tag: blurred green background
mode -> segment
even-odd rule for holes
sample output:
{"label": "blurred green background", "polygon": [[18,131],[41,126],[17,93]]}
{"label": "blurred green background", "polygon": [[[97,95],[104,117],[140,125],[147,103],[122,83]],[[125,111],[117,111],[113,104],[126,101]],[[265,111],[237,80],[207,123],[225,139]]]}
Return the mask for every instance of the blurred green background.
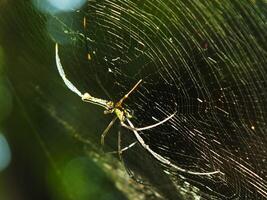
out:
{"label": "blurred green background", "polygon": [[[240,89],[241,99],[240,107],[249,114],[239,117],[233,116],[233,123],[221,113],[217,117],[230,124],[224,130],[227,135],[220,134],[211,128],[211,132],[223,141],[229,142],[225,148],[237,158],[248,157],[245,153],[234,150],[239,148],[243,141],[230,141],[233,132],[238,130],[254,131],[256,126],[255,138],[250,142],[259,146],[250,156],[259,160],[257,169],[252,163],[252,169],[264,172],[264,161],[261,156],[266,154],[255,141],[262,141],[263,147],[266,137],[262,134],[266,129],[266,119],[260,116],[266,115],[266,106],[261,106],[267,101],[261,98],[266,96],[266,77],[261,78],[266,72],[266,17],[267,10],[266,1],[249,0],[247,4],[242,1],[197,1],[196,5],[189,1],[178,1],[176,8],[170,0],[166,6],[164,1],[156,1],[159,11],[151,7],[155,2],[137,1],[133,5],[132,1],[122,1],[114,6],[110,1],[111,8],[121,6],[125,9],[120,20],[125,19],[122,23],[130,29],[125,30],[125,37],[116,40],[100,28],[97,23],[88,22],[87,32],[95,36],[94,40],[84,37],[83,18],[87,11],[87,4],[97,1],[73,0],[60,1],[56,0],[0,0],[0,200],[20,200],[43,199],[59,200],[72,199],[79,200],[96,199],[100,200],[141,199],[163,199],[167,196],[171,199],[178,199],[178,192],[184,193],[186,199],[195,199],[196,188],[189,186],[188,182],[183,182],[181,177],[174,175],[178,187],[174,188],[165,174],[143,154],[134,153],[130,160],[141,159],[138,171],[148,176],[155,187],[139,184],[129,177],[125,169],[116,156],[103,152],[100,143],[100,135],[113,117],[103,115],[103,110],[95,106],[82,103],[79,97],[69,91],[65,86],[56,69],[54,50],[55,41],[60,43],[60,57],[70,78],[82,91],[89,90],[93,94],[108,99],[110,98],[106,91],[111,91],[111,99],[119,99],[129,87],[131,74],[143,76],[153,83],[159,81],[159,74],[165,78],[181,71],[180,76],[186,78],[171,80],[180,86],[180,81],[186,86],[185,91],[186,95],[195,92],[191,82],[196,77],[207,82],[209,92],[215,96],[214,87],[225,84],[230,91],[227,95]],[[123,73],[115,67],[111,75],[107,75],[111,58],[118,58],[117,51],[131,61],[129,67],[126,59]],[[119,128],[118,124],[113,126],[105,146],[105,151],[116,150],[117,140],[116,135]],[[235,174],[229,170],[232,166],[222,164],[229,173],[231,178],[223,180],[234,184],[244,182],[235,179]],[[131,6],[142,13],[151,24],[144,24],[131,10]],[[252,93],[242,99],[249,84],[260,93]],[[220,105],[219,98],[210,96],[213,105]],[[100,11],[109,14],[110,10],[100,4]],[[227,102],[231,110],[235,113],[235,102]],[[187,77],[187,71],[194,70],[195,77]],[[135,41],[141,38],[145,40],[148,47]],[[85,68],[90,63],[93,56],[97,64]],[[174,14],[173,18],[165,17],[165,12]],[[190,102],[183,109],[194,109]],[[252,115],[258,110],[249,105],[256,105],[259,111],[256,116]],[[103,21],[102,29],[106,23],[105,19],[100,18],[99,23]],[[154,189],[161,183],[164,187],[159,190]],[[133,16],[129,24],[127,12]],[[243,85],[242,78],[251,81]],[[243,188],[250,190],[245,181]],[[117,45],[117,49],[112,46],[114,40]],[[96,56],[94,48],[100,51]],[[98,1],[104,5],[107,1]],[[117,80],[114,74],[122,79]],[[153,17],[150,12],[159,17]],[[91,30],[90,25],[96,25]],[[157,23],[161,26],[152,26]],[[86,46],[87,42],[93,45]],[[249,181],[244,175],[244,180]],[[187,192],[193,194],[187,196]],[[197,59],[191,58],[196,55]],[[179,148],[176,152],[181,153]],[[113,14],[117,14],[116,9]]]}
{"label": "blurred green background", "polygon": [[[87,152],[91,152],[92,148],[100,152],[99,136],[102,131],[100,124],[108,122],[109,118],[105,120],[99,118],[102,114],[102,109],[82,105],[80,99],[68,92],[57,73],[54,57],[54,43],[51,38],[55,37],[64,42],[62,35],[58,36],[55,29],[46,26],[45,19],[49,19],[52,14],[65,12],[83,6],[86,1],[66,1],[66,8],[63,1],[6,1],[0,0],[0,7],[0,200],[9,200],[52,199],[56,200],[71,199],[128,199],[117,188],[112,180],[112,176],[109,172],[109,165],[104,172],[101,159],[98,154],[88,156]],[[95,133],[97,144],[92,144],[86,138]],[[77,133],[77,129],[84,129],[84,139],[81,133]],[[57,8],[57,4],[52,7],[53,3],[58,3],[61,10]],[[95,118],[87,122],[86,118]],[[76,123],[75,128],[70,125]],[[84,116],[84,120],[79,119]],[[114,158],[109,156],[112,161]]]}

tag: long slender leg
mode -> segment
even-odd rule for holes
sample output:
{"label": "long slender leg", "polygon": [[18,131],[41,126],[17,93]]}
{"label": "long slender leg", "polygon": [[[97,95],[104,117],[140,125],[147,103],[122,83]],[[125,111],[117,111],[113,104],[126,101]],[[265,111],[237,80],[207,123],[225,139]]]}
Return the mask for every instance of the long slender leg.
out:
{"label": "long slender leg", "polygon": [[147,126],[139,128],[135,128],[134,126],[134,128],[125,124],[124,122],[121,122],[122,126],[124,126],[124,127],[133,131],[141,131],[153,128],[158,126],[164,123],[174,117],[177,112],[174,113],[163,120],[157,123]]}
{"label": "long slender leg", "polygon": [[143,181],[136,178],[133,173],[126,165],[122,157],[122,152],[134,146],[137,142],[137,141],[133,143],[132,143],[128,146],[122,149],[121,148],[121,133],[119,129],[118,136],[118,154],[119,158],[121,161],[129,176],[131,178],[138,183],[143,184],[145,183]]}
{"label": "long slender leg", "polygon": [[134,125],[131,122],[128,118],[126,118],[127,122],[133,130],[133,132],[136,138],[143,148],[144,148],[156,159],[162,163],[167,165],[180,172],[189,174],[194,175],[213,175],[219,173],[223,173],[219,171],[219,170],[211,172],[196,172],[187,170],[180,167],[172,163],[171,162],[152,150],[145,142],[135,129]]}
{"label": "long slender leg", "polygon": [[133,147],[133,146],[137,144],[137,140],[136,142],[134,142],[127,146],[122,149],[121,148],[121,153],[122,153],[127,150]]}
{"label": "long slender leg", "polygon": [[126,98],[128,98],[129,95],[139,86],[142,81],[142,79],[140,79],[128,93],[122,97],[118,103],[117,102],[116,106],[120,107],[123,102]]}
{"label": "long slender leg", "polygon": [[[131,148],[138,143],[137,142],[136,140],[135,142],[134,142],[129,145],[125,147],[120,150],[121,154],[125,151],[126,151]],[[110,151],[112,152],[108,152],[106,153],[115,154],[116,153],[117,155],[118,151]]]}
{"label": "long slender leg", "polygon": [[60,60],[58,53],[58,45],[56,42],[55,47],[55,49],[56,63],[58,71],[61,77],[65,84],[68,88],[79,96],[82,97],[82,93],[67,79],[66,75]]}
{"label": "long slender leg", "polygon": [[101,145],[104,145],[104,141],[105,137],[112,126],[115,122],[117,118],[118,117],[114,117],[107,127],[106,128],[101,135]]}
{"label": "long slender leg", "polygon": [[121,133],[119,130],[118,135],[118,149],[119,159],[122,160],[122,156],[121,156],[123,152],[129,149],[134,146],[137,142],[137,141],[134,142],[127,146],[122,149],[121,148]]}
{"label": "long slender leg", "polygon": [[122,157],[121,146],[121,132],[119,129],[118,134],[118,139],[117,144],[118,142],[117,146],[118,144],[118,155],[120,160],[122,161]]}

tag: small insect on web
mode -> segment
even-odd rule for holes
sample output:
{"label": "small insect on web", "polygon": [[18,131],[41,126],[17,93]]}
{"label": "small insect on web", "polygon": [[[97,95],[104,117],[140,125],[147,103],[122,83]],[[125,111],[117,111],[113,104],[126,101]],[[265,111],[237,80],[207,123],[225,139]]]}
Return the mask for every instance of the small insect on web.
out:
{"label": "small insect on web", "polygon": [[[55,51],[56,63],[58,71],[66,86],[72,91],[81,97],[82,101],[90,103],[95,104],[104,108],[105,108],[104,114],[114,113],[116,115],[104,131],[101,136],[101,144],[104,145],[104,139],[110,129],[115,122],[117,118],[120,120],[120,124],[124,127],[132,131],[134,134],[137,140],[141,145],[145,149],[156,159],[163,164],[167,165],[175,170],[193,175],[211,175],[216,174],[221,172],[219,171],[205,172],[196,172],[187,170],[180,167],[176,165],[151,149],[145,142],[138,132],[138,131],[142,131],[154,128],[166,122],[171,119],[175,116],[176,112],[157,123],[144,127],[136,128],[130,120],[133,116],[131,115],[129,110],[125,109],[122,105],[124,100],[128,98],[128,96],[141,84],[142,80],[141,78],[128,93],[121,98],[117,103],[110,101],[94,97],[87,93],[82,94],[67,78],[61,63],[58,53],[58,44],[56,43],[55,47]],[[125,150],[126,150],[133,146],[136,142],[121,150],[120,148],[118,150],[119,155]],[[118,148],[120,146],[118,143]]]}

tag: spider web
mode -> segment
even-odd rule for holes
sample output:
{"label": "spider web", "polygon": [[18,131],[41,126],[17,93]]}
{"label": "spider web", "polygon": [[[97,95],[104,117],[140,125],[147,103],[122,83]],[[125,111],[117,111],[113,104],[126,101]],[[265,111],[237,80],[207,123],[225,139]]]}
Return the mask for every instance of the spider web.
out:
{"label": "spider web", "polygon": [[[267,6],[262,2],[250,2],[228,1],[202,2],[194,3],[187,1],[89,1],[85,9],[84,16],[87,20],[85,33],[87,40],[90,70],[100,74],[109,74],[110,79],[115,83],[113,90],[120,90],[113,99],[118,99],[130,89],[139,79],[143,79],[143,83],[127,102],[127,106],[134,111],[134,124],[138,127],[154,123],[177,111],[174,118],[159,127],[141,132],[140,134],[150,148],[177,165],[185,169],[198,172],[221,171],[221,175],[205,176],[194,176],[173,171],[168,165],[163,166],[175,184],[179,184],[183,181],[197,188],[199,196],[209,199],[213,198],[224,199],[263,199],[267,197],[266,165],[266,53],[266,31],[264,30],[266,18],[262,11]],[[111,81],[101,81],[106,89]]]}
{"label": "spider web", "polygon": [[[175,117],[159,127],[144,131],[139,134],[151,149],[178,166],[190,171],[205,172],[220,170],[220,174],[209,176],[194,176],[173,170],[167,165],[162,166],[172,182],[180,189],[181,183],[188,184],[197,189],[197,195],[207,199],[263,199],[267,198],[266,161],[266,97],[267,93],[266,76],[266,33],[265,29],[266,17],[263,13],[266,8],[266,4],[260,1],[254,2],[230,1],[200,1],[196,2],[186,1],[121,1],[104,0],[100,1],[89,1],[82,11],[82,17],[86,18],[85,30],[80,31],[82,37],[78,41],[74,41],[74,45],[84,49],[85,41],[87,49],[84,54],[89,56],[86,75],[80,75],[79,84],[85,90],[90,91],[89,83],[93,79],[111,99],[119,99],[140,79],[144,80],[142,84],[126,101],[127,107],[135,113],[133,121],[136,127],[144,126],[158,122],[177,111]],[[74,67],[69,70],[74,80],[78,79]],[[80,60],[78,53],[74,53],[76,58]],[[98,75],[90,78],[88,74]]]}
{"label": "spider web", "polygon": [[[126,168],[136,177],[149,183],[149,187],[158,191],[167,199],[178,199],[179,194],[192,193],[191,198],[214,199],[267,199],[266,138],[267,97],[266,72],[266,1],[189,1],[185,0],[175,1],[167,0],[135,1],[105,0],[97,1],[89,0],[84,8],[75,12],[56,15],[53,18],[59,34],[66,36],[62,42],[71,41],[71,45],[61,45],[60,56],[68,77],[82,92],[89,91],[93,96],[117,101],[141,79],[142,83],[125,102],[124,106],[133,112],[133,123],[137,128],[156,123],[177,111],[175,117],[158,127],[140,132],[140,135],[152,150],[181,168],[196,172],[210,172],[218,170],[222,173],[207,176],[193,175],[180,172],[155,160],[138,144],[123,153]],[[83,133],[75,133],[76,137],[96,151],[97,147],[91,141],[99,141],[99,134],[85,140]],[[131,131],[122,128],[122,145],[126,145],[135,140]],[[107,137],[107,148],[116,148],[117,142],[116,137]],[[65,109],[61,114],[72,112],[72,108]],[[87,120],[81,120],[80,124],[87,124]],[[71,122],[75,118],[70,116],[67,120]],[[84,17],[87,25],[83,27]],[[81,115],[81,119],[88,117]]]}

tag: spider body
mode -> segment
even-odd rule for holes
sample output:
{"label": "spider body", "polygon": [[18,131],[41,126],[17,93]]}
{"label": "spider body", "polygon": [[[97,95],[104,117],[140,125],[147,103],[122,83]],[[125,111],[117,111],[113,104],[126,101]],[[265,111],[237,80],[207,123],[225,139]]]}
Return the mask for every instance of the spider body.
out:
{"label": "spider body", "polygon": [[120,121],[125,122],[126,118],[131,118],[133,117],[129,112],[127,109],[121,108],[114,108],[114,111],[113,111],[116,115]]}
{"label": "spider body", "polygon": [[105,108],[104,113],[105,114],[109,114],[114,113],[121,122],[125,122],[126,118],[132,118],[133,116],[131,115],[129,110],[122,107],[122,103],[120,100],[119,102],[115,104],[114,102],[105,100],[91,96],[89,93],[84,93],[82,96],[82,100],[86,102],[93,103]]}

